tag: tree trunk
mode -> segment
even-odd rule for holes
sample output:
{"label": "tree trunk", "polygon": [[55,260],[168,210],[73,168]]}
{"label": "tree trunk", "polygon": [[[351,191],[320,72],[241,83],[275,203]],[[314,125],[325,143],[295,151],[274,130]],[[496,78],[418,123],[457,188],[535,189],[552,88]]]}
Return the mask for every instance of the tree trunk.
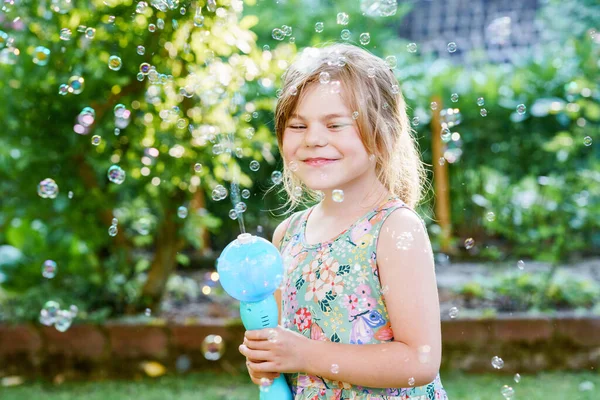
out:
{"label": "tree trunk", "polygon": [[176,220],[174,210],[165,207],[165,216],[161,226],[159,226],[155,241],[155,251],[146,282],[142,290],[141,302],[140,306],[146,307],[153,310],[158,308],[164,292],[168,278],[175,269],[176,265],[176,256],[178,252],[182,247],[183,241],[179,236],[179,231],[180,225]]}

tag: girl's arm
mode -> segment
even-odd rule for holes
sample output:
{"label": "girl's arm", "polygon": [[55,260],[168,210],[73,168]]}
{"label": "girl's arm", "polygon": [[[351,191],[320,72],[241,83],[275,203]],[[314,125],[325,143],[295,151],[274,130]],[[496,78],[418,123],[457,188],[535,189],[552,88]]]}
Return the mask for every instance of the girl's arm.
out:
{"label": "girl's arm", "polygon": [[393,341],[388,343],[365,345],[345,344],[310,340],[304,343],[304,373],[362,386],[383,388],[388,387],[404,387],[418,386],[433,382],[438,372],[441,360],[441,330],[439,302],[431,245],[422,220],[410,210],[401,208],[391,213],[382,226],[377,245],[377,262],[386,305],[394,335]]}

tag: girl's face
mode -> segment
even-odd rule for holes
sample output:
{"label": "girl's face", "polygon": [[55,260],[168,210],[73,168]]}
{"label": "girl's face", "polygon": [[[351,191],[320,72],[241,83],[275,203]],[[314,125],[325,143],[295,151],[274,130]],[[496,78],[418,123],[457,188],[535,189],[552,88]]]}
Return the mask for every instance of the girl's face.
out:
{"label": "girl's face", "polygon": [[336,189],[347,190],[353,187],[359,188],[367,183],[375,174],[375,163],[369,160],[369,155],[360,138],[356,122],[352,117],[353,110],[347,108],[340,93],[335,93],[330,90],[330,85],[323,85],[316,83],[306,88],[305,98],[299,103],[296,110],[285,126],[283,137],[283,156],[292,172],[310,189],[326,191]]}

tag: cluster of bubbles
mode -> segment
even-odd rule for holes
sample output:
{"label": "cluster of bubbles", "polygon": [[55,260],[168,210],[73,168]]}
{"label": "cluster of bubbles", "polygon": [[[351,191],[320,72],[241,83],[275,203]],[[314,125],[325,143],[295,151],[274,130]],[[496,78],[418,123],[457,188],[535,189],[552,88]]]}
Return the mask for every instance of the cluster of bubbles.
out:
{"label": "cluster of bubbles", "polygon": [[73,128],[74,132],[81,135],[85,135],[89,134],[90,128],[94,123],[96,115],[94,109],[90,107],[84,107],[78,115],[76,119],[75,124]]}
{"label": "cluster of bubbles", "polygon": [[51,260],[45,260],[42,266],[42,275],[44,278],[51,279],[55,277],[57,269],[57,264],[55,261]]}
{"label": "cluster of bubbles", "polygon": [[386,17],[395,15],[397,11],[397,0],[360,0],[360,7],[363,14],[372,17]]}
{"label": "cluster of bubbles", "polygon": [[405,231],[406,232],[401,232],[396,238],[397,242],[396,243],[396,247],[401,250],[408,250],[412,247],[414,240],[412,233]]}
{"label": "cluster of bubbles", "polygon": [[43,198],[49,198],[53,199],[57,197],[59,190],[58,186],[54,180],[50,178],[43,179],[38,185],[38,195]]}
{"label": "cluster of bubbles", "polygon": [[272,35],[273,39],[280,41],[284,40],[286,37],[290,37],[290,41],[293,42],[291,35],[292,35],[292,27],[283,24],[281,28],[274,28],[272,31]]}
{"label": "cluster of bubbles", "polygon": [[46,326],[54,326],[58,331],[63,332],[69,329],[73,320],[78,315],[78,307],[72,304],[67,311],[67,309],[61,309],[59,303],[51,300],[46,302],[40,312],[39,322]]}
{"label": "cluster of bubbles", "polygon": [[118,234],[118,220],[117,218],[113,218],[111,222],[111,225],[108,230],[109,236],[114,237]]}
{"label": "cluster of bubbles", "polygon": [[281,183],[283,179],[283,176],[281,172],[279,171],[273,171],[271,175],[271,179],[274,185],[277,185]]}
{"label": "cluster of bubbles", "polygon": [[83,91],[85,82],[84,78],[78,75],[73,75],[68,80],[67,84],[60,84],[58,93],[61,95],[66,95],[69,93],[75,94],[79,94]]}

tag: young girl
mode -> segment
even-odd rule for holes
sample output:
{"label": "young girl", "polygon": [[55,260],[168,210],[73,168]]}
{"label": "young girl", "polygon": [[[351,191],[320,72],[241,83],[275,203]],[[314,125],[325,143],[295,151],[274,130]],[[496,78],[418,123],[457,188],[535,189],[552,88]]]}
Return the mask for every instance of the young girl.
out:
{"label": "young girl", "polygon": [[263,385],[283,372],[296,399],[308,400],[353,399],[448,399],[438,373],[441,357],[441,335],[439,305],[432,251],[424,222],[412,209],[421,198],[425,172],[411,131],[404,100],[394,75],[384,61],[357,46],[334,44],[321,49],[307,48],[284,74],[282,92],[276,107],[276,130],[280,151],[284,160],[284,186],[293,209],[303,197],[321,201],[306,210],[294,213],[275,229],[273,241],[282,253],[286,273],[281,291],[275,292],[280,308],[281,324],[276,328],[246,332],[240,351],[245,356],[252,381]]}

